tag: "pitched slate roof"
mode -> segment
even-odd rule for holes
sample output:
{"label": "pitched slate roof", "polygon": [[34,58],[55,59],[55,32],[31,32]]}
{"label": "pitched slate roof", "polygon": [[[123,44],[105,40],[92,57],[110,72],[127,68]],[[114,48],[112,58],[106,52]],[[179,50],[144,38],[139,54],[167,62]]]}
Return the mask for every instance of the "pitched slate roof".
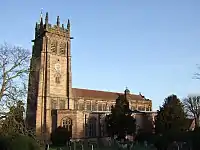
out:
{"label": "pitched slate roof", "polygon": [[[91,90],[87,89],[73,88],[72,89],[73,96],[77,97],[92,98],[97,98],[105,100],[116,100],[120,94],[125,94],[123,93],[111,92],[105,91]],[[130,94],[129,97],[134,100],[143,100],[144,98],[144,96],[140,95]]]}

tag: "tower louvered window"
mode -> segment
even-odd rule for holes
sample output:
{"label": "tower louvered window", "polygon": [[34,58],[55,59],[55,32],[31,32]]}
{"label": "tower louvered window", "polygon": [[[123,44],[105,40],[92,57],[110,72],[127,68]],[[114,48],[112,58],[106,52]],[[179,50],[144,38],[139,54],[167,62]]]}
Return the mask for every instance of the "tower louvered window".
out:
{"label": "tower louvered window", "polygon": [[51,52],[53,53],[57,53],[57,43],[56,42],[52,42],[51,45]]}

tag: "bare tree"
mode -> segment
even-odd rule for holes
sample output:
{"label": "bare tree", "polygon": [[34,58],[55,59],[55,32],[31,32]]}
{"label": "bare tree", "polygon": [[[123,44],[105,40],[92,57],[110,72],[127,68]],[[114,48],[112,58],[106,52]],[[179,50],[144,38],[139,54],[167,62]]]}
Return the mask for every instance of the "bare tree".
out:
{"label": "bare tree", "polygon": [[29,70],[29,68],[30,52],[26,49],[20,47],[8,45],[9,44],[5,43],[1,45],[0,46],[0,108],[1,116],[7,114],[4,112],[8,111],[9,108],[14,105],[20,100],[20,101],[25,99],[27,92],[27,82]]}
{"label": "bare tree", "polygon": [[200,96],[189,96],[183,100],[183,103],[186,111],[188,115],[193,117],[195,120],[195,127],[199,127],[200,107]]}

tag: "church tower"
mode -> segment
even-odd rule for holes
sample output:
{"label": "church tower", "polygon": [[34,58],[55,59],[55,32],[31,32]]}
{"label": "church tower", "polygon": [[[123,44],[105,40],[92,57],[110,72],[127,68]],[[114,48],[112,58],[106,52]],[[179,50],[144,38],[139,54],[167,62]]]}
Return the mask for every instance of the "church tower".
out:
{"label": "church tower", "polygon": [[56,25],[49,24],[48,12],[44,19],[41,14],[40,22],[36,23],[35,30],[35,39],[31,42],[33,42],[32,55],[30,67],[29,82],[27,104],[27,114],[26,119],[29,127],[36,129],[36,135],[44,135],[44,133],[51,132],[51,126],[52,122],[51,117],[51,109],[74,109],[74,103],[72,99],[72,84],[71,61],[71,53],[70,21],[68,20],[66,29],[63,23],[61,26],[59,15],[57,18]]}

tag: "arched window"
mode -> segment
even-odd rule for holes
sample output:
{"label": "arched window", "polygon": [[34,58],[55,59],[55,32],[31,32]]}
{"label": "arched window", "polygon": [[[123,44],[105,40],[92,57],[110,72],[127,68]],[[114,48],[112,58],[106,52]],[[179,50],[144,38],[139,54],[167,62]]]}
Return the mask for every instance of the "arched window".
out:
{"label": "arched window", "polygon": [[72,131],[72,120],[69,118],[64,118],[62,121],[62,127],[66,128],[68,131]]}

